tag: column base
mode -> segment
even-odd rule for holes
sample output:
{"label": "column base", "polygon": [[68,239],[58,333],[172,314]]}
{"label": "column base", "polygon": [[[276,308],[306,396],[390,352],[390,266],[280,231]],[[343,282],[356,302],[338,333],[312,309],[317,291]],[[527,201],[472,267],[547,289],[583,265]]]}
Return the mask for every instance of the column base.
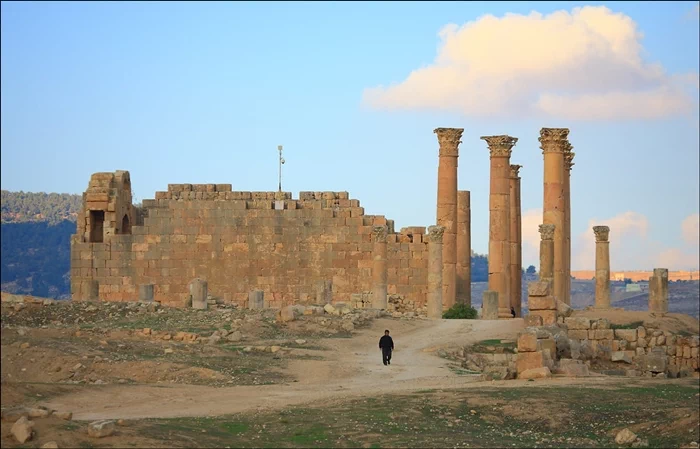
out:
{"label": "column base", "polygon": [[498,318],[501,319],[511,319],[513,318],[509,308],[499,308],[498,311]]}

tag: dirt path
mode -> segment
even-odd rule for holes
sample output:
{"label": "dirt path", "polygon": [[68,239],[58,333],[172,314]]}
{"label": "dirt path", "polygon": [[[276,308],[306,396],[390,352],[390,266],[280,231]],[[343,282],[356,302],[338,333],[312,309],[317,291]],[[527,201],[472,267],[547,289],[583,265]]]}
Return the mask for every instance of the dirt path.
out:
{"label": "dirt path", "polygon": [[[470,342],[499,338],[513,338],[524,325],[523,320],[485,321],[442,320],[438,321],[399,321],[384,319],[375,321],[371,328],[359,331],[350,339],[327,339],[320,342],[331,350],[324,353],[326,360],[291,360],[287,371],[299,381],[290,384],[263,386],[243,386],[222,388],[188,385],[116,385],[68,394],[51,400],[44,404],[52,409],[73,411],[74,419],[85,420],[113,418],[133,419],[223,415],[255,410],[280,408],[300,404],[334,400],[354,396],[368,396],[386,393],[406,392],[430,388],[450,388],[463,387],[476,379],[453,373],[447,366],[448,362],[434,354],[440,348],[462,346]],[[396,346],[391,365],[383,366],[377,341],[385,328],[390,329]]]}

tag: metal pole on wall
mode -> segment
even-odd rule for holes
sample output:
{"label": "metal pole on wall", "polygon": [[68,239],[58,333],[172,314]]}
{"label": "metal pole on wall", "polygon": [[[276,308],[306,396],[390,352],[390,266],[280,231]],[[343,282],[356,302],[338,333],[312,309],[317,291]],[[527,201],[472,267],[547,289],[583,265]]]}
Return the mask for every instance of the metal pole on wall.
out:
{"label": "metal pole on wall", "polygon": [[285,162],[285,161],[282,156],[283,145],[278,145],[279,157],[279,180],[278,191],[280,192],[282,191],[281,187],[282,171],[282,166]]}

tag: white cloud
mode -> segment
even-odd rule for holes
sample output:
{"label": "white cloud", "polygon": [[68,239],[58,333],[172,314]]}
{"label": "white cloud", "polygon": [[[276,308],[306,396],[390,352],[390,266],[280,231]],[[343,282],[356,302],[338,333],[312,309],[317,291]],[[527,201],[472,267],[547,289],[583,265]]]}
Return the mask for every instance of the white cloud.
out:
{"label": "white cloud", "polygon": [[671,270],[680,270],[697,269],[699,264],[698,227],[698,214],[692,215],[683,220],[680,225],[686,245],[682,248],[673,248],[665,247],[649,236],[649,220],[643,215],[632,211],[628,211],[607,219],[590,219],[586,231],[578,235],[573,243],[572,253],[572,270],[590,270],[595,268],[595,238],[591,227],[597,225],[606,225],[610,227],[610,255],[612,271],[637,270],[650,270],[654,268],[667,268]]}
{"label": "white cloud", "polygon": [[371,107],[391,109],[426,109],[458,111],[468,116],[553,117],[565,119],[601,120],[639,118],[649,119],[689,113],[695,110],[698,80],[697,73],[669,75],[661,65],[643,61],[642,34],[630,17],[603,7],[586,6],[569,11],[558,11],[548,15],[533,12],[526,16],[509,13],[500,18],[490,15],[483,16],[460,27],[451,23],[438,32],[442,43],[433,64],[412,71],[403,82],[386,87],[381,86],[364,90],[363,102]]}
{"label": "white cloud", "polygon": [[700,214],[696,213],[687,217],[687,218],[682,221],[681,226],[682,233],[683,239],[685,243],[691,246],[696,246],[700,245]]}
{"label": "white cloud", "polygon": [[540,240],[539,225],[542,224],[543,216],[543,212],[541,208],[525,210],[521,215],[522,258],[524,269],[531,264],[535,266],[539,271],[539,252]]}

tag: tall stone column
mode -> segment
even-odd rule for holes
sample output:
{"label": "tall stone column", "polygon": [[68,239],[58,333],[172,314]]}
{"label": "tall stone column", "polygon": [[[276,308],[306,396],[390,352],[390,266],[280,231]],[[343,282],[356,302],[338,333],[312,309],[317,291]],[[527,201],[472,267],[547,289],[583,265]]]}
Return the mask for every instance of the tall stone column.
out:
{"label": "tall stone column", "polygon": [[511,294],[511,305],[514,309],[517,317],[521,317],[522,291],[522,254],[521,211],[520,182],[519,171],[522,165],[510,165],[509,197],[510,207],[510,227],[509,231],[510,239],[510,272]]}
{"label": "tall stone column", "polygon": [[443,299],[443,307],[449,308],[456,303],[457,220],[457,183],[458,149],[463,131],[463,128],[438,128],[433,131],[437,134],[439,145],[439,156],[437,200],[437,225],[444,227],[443,248],[443,274],[442,279]]}
{"label": "tall stone column", "polygon": [[596,241],[595,278],[596,282],[595,295],[595,308],[605,309],[610,308],[610,268],[609,245],[609,226],[593,226]]}
{"label": "tall stone column", "polygon": [[489,271],[488,289],[498,292],[499,304],[499,318],[513,318],[510,312],[511,302],[510,263],[511,259],[510,250],[510,158],[512,150],[518,139],[507,135],[485,136],[480,138],[488,143],[490,154],[490,186],[489,207],[490,215],[489,238],[489,253],[488,257]]}
{"label": "tall stone column", "polygon": [[567,304],[571,304],[571,215],[570,184],[571,170],[574,164],[573,161],[575,154],[571,150],[574,148],[567,142],[564,155],[564,164],[565,172],[563,180],[565,184],[563,188],[565,201],[565,240],[564,249],[565,253],[564,258],[565,270],[565,285],[563,302]]}
{"label": "tall stone column", "polygon": [[539,139],[544,158],[544,190],[543,213],[543,224],[555,224],[554,239],[554,272],[553,293],[556,299],[561,300],[565,299],[566,279],[564,270],[565,248],[565,213],[566,205],[564,195],[564,152],[568,144],[567,138],[569,130],[565,128],[541,128]]}
{"label": "tall stone column", "polygon": [[443,289],[442,285],[443,281],[443,239],[445,228],[441,226],[430,226],[428,229],[428,282],[427,308],[427,314],[428,318],[438,319],[442,317],[443,303]]}
{"label": "tall stone column", "polygon": [[458,191],[457,243],[457,262],[456,267],[457,285],[456,296],[457,302],[471,307],[471,233],[470,229],[471,223],[470,200],[470,191]]}
{"label": "tall stone column", "polygon": [[373,226],[373,266],[372,270],[373,280],[373,303],[372,305],[374,309],[387,309],[387,281],[388,277],[387,264],[387,226]]}
{"label": "tall stone column", "polygon": [[554,238],[555,225],[549,224],[542,224],[538,226],[541,237],[540,248],[540,256],[539,277],[540,281],[548,281],[551,285],[553,282],[553,276]]}
{"label": "tall stone column", "polygon": [[668,269],[662,268],[655,268],[653,271],[653,275],[649,279],[649,296],[648,309],[650,312],[661,313],[668,313]]}

